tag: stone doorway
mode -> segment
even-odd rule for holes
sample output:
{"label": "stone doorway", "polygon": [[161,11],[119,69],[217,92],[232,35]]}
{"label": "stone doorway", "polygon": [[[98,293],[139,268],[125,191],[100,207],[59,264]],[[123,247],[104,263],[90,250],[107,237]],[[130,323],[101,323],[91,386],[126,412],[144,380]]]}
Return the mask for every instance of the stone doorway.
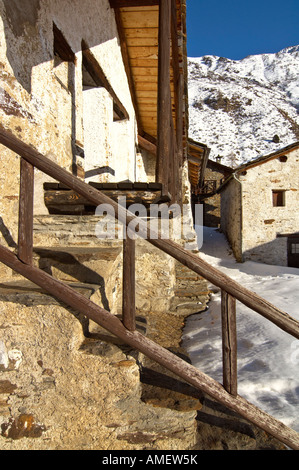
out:
{"label": "stone doorway", "polygon": [[299,268],[299,234],[297,235],[288,237],[288,266],[290,267],[294,267]]}

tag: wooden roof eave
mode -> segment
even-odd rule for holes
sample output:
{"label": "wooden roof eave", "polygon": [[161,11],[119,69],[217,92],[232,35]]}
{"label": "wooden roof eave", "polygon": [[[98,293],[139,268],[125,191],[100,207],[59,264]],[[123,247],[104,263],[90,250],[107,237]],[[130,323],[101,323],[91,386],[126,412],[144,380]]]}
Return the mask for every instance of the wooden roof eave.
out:
{"label": "wooden roof eave", "polygon": [[195,164],[198,160],[198,178],[196,184],[193,186],[202,186],[204,181],[204,177],[211,149],[204,144],[198,143],[190,139],[188,141],[188,161],[190,165]]}
{"label": "wooden roof eave", "polygon": [[241,165],[235,169],[235,172],[245,171],[246,170],[263,164],[269,161],[280,157],[291,152],[296,149],[299,148],[299,141],[296,142],[278,150],[272,153],[258,158]]}
{"label": "wooden roof eave", "polygon": [[[157,110],[158,92],[157,88],[158,78],[158,38],[159,26],[158,22],[159,12],[159,0],[109,0],[111,6],[114,10],[124,64],[128,79],[129,86],[136,117],[139,135],[143,136],[148,135],[157,139]],[[172,105],[174,120],[174,124],[176,124],[175,115],[176,111],[180,105],[176,87],[181,72],[179,62],[180,58],[178,36],[178,26],[175,1],[173,4],[171,19],[171,34],[172,38],[171,59]],[[145,22],[145,12],[148,12],[149,21],[146,27],[142,25],[142,21],[135,23],[136,30],[143,36],[134,48],[134,30],[129,22],[130,20],[130,13],[138,15],[138,9]]]}
{"label": "wooden roof eave", "polygon": [[299,148],[299,141],[296,142],[274,152],[268,155],[260,157],[252,161],[245,163],[234,169],[231,175],[227,177],[217,190],[218,194],[222,191],[232,179],[236,179],[236,175],[241,172],[246,171],[257,166],[259,166],[270,161],[278,158],[295,150]]}

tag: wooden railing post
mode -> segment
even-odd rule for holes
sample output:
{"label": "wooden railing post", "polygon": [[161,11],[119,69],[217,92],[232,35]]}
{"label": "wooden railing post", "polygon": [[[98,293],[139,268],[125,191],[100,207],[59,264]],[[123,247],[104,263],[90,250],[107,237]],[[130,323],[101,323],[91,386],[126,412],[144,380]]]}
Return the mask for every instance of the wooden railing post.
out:
{"label": "wooden railing post", "polygon": [[32,264],[33,254],[33,203],[34,181],[34,166],[21,157],[20,164],[20,181],[19,204],[19,214],[18,237],[18,256],[21,261],[28,264]]}
{"label": "wooden railing post", "polygon": [[[212,266],[196,254],[190,252],[177,243],[157,237],[153,237],[151,228],[148,224],[138,222],[140,231],[142,235],[150,244],[158,248],[198,274],[202,276],[214,285],[224,290],[248,307],[255,311],[272,322],[280,328],[299,340],[299,321],[289,315],[255,293],[249,290],[228,276]],[[128,225],[137,218],[111,198],[77,178],[51,160],[41,154],[34,148],[20,140],[8,131],[3,129],[0,124],[0,143],[24,158],[35,167],[52,178],[59,181],[85,198],[86,198],[94,205],[106,204],[111,207],[111,215],[115,216],[121,222]]]}
{"label": "wooden railing post", "polygon": [[134,331],[136,327],[135,314],[135,239],[130,237],[128,232],[123,241],[123,318],[123,323],[126,328],[131,331]]}
{"label": "wooden railing post", "polygon": [[[222,289],[222,308],[225,366],[225,388],[190,364],[136,331],[129,331],[119,319],[67,285],[55,279],[44,271],[22,261],[12,252],[0,244],[0,261],[39,286],[54,297],[85,315],[116,336],[180,377],[184,380],[282,441],[291,448],[299,451],[299,442],[298,433],[256,407],[237,394],[237,366],[236,316],[235,307],[236,299],[257,312],[290,334],[299,339],[299,322],[260,297],[255,293],[248,290],[195,255],[173,242],[151,237],[151,231],[138,221],[140,232],[149,236],[147,240],[152,244],[174,258],[193,271],[205,277],[212,283]],[[106,204],[111,206],[111,214],[127,226],[137,218],[111,199],[74,176],[5,130],[0,127],[0,143],[6,146],[43,172],[77,192],[95,205]],[[126,323],[135,322],[135,294],[133,289],[135,282],[135,241],[130,238],[124,241],[124,279],[130,279],[129,289],[125,289],[127,302],[124,298]],[[20,197],[21,227],[28,221],[25,201],[26,186],[31,190],[29,200],[33,203],[33,167],[22,164]],[[23,168],[28,170],[30,178],[25,176],[26,172]]]}
{"label": "wooden railing post", "polygon": [[222,328],[222,337],[223,359],[223,385],[227,392],[234,396],[237,396],[237,344],[236,321],[236,299],[232,296],[223,290],[221,292],[221,306]]}

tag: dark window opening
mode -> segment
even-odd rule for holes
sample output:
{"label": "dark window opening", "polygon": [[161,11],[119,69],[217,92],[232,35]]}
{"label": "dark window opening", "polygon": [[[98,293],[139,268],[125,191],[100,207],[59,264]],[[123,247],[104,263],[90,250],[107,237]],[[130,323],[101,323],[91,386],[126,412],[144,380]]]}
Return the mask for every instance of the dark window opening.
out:
{"label": "dark window opening", "polygon": [[288,238],[288,266],[293,267],[299,268],[299,236],[295,235],[290,235]]}
{"label": "dark window opening", "polygon": [[273,190],[272,193],[273,207],[281,207],[285,206],[285,190]]}
{"label": "dark window opening", "polygon": [[280,156],[279,159],[280,162],[286,162],[288,158],[286,157],[288,156]]}

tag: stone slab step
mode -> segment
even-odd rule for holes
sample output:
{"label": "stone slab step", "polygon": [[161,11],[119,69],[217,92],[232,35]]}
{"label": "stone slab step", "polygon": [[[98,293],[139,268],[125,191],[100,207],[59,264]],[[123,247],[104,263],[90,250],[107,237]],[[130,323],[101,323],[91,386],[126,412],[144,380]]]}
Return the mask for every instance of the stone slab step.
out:
{"label": "stone slab step", "polygon": [[70,263],[75,262],[75,259],[79,259],[81,260],[85,258],[88,260],[92,259],[99,260],[111,261],[116,259],[117,255],[121,252],[122,248],[119,246],[95,246],[72,246],[68,245],[66,246],[55,246],[51,247],[45,246],[35,246],[33,249],[34,254],[42,258],[54,258],[63,262]]}
{"label": "stone slab step", "polygon": [[[26,280],[17,280],[8,282],[0,283],[0,301],[4,301],[18,303],[28,306],[37,305],[59,305],[62,303],[53,297],[41,288],[30,281]],[[89,299],[98,289],[98,285],[79,283],[68,283],[68,285]]]}
{"label": "stone slab step", "polygon": [[[103,217],[93,215],[89,216],[71,215],[35,215],[33,225],[34,246],[45,247],[77,246],[84,247],[114,247],[120,245],[122,242],[121,236],[122,228],[120,224],[115,223],[113,233],[115,238],[102,238],[98,236],[99,223],[103,220]],[[114,223],[114,218],[110,220]]]}

